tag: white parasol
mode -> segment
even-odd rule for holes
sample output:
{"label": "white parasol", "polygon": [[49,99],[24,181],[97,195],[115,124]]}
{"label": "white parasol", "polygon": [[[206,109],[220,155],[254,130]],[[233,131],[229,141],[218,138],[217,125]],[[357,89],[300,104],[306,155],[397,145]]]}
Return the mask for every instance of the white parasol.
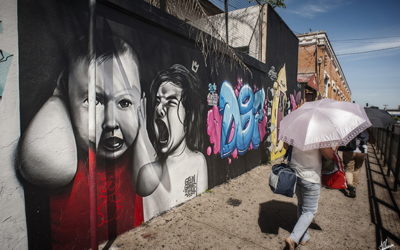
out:
{"label": "white parasol", "polygon": [[345,145],[364,130],[371,126],[371,123],[363,108],[358,104],[347,102],[341,102],[328,99],[317,100],[319,101],[308,102],[286,116],[281,120],[279,130],[279,139],[303,151],[314,149],[341,146]]}

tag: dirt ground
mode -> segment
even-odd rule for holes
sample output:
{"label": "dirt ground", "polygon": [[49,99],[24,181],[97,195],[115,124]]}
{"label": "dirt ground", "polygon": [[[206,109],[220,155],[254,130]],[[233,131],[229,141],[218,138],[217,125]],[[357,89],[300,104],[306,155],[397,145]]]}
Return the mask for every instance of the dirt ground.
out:
{"label": "dirt ground", "polygon": [[[272,165],[261,165],[246,173],[201,195],[182,205],[120,236],[113,242],[106,245],[111,249],[282,249],[284,246],[283,239],[288,236],[296,221],[296,198],[289,198],[279,195],[273,194],[268,185],[268,178]],[[361,174],[361,182],[357,190],[357,198],[353,199],[346,197],[337,190],[322,189],[318,213],[310,229],[311,240],[307,246],[303,246],[299,249],[376,249],[375,228],[371,220],[365,167]]]}

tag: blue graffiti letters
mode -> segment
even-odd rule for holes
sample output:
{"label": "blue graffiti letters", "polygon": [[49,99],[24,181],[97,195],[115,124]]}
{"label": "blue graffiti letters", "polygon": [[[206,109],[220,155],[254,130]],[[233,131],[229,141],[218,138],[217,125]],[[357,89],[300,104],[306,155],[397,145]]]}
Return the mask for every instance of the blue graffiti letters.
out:
{"label": "blue graffiti letters", "polygon": [[262,89],[254,93],[251,87],[247,84],[243,85],[240,90],[238,97],[236,97],[235,92],[230,83],[226,81],[222,83],[220,91],[219,109],[222,116],[221,139],[221,157],[224,158],[228,156],[237,148],[239,155],[246,153],[252,143],[253,148],[258,148],[260,143],[260,133],[258,129],[258,122],[262,121],[264,117],[263,105],[265,98],[265,91]]}

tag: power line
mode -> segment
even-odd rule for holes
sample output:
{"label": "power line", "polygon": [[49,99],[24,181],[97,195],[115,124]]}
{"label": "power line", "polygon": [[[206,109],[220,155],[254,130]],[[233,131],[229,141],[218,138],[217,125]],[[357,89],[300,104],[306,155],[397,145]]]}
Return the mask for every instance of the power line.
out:
{"label": "power line", "polygon": [[365,51],[356,52],[344,53],[340,54],[336,54],[336,56],[341,56],[346,55],[357,54],[368,53],[372,52],[381,51],[392,49],[395,49],[400,48],[400,46],[394,46],[396,47],[392,47],[380,49]]}
{"label": "power line", "polygon": [[[394,42],[389,40],[381,41],[367,41],[355,40],[353,41],[339,41],[331,42],[336,44],[341,43],[366,43],[371,44],[378,43],[382,43],[387,42],[385,43]],[[397,42],[397,40],[394,41]]]}
{"label": "power line", "polygon": [[332,40],[332,42],[344,41],[348,41],[363,40],[374,40],[378,39],[391,38],[399,38],[400,36],[387,36],[385,37],[376,37],[362,38],[358,38],[346,39]]}

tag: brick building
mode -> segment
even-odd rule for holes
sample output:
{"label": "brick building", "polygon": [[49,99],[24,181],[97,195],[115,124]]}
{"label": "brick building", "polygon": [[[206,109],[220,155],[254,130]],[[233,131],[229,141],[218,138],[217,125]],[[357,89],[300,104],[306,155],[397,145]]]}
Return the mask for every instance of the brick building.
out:
{"label": "brick building", "polygon": [[329,98],[342,101],[351,101],[351,92],[348,84],[339,62],[331,45],[326,32],[321,31],[297,35],[299,42],[298,82],[305,84],[305,96],[312,95],[317,98]]}

